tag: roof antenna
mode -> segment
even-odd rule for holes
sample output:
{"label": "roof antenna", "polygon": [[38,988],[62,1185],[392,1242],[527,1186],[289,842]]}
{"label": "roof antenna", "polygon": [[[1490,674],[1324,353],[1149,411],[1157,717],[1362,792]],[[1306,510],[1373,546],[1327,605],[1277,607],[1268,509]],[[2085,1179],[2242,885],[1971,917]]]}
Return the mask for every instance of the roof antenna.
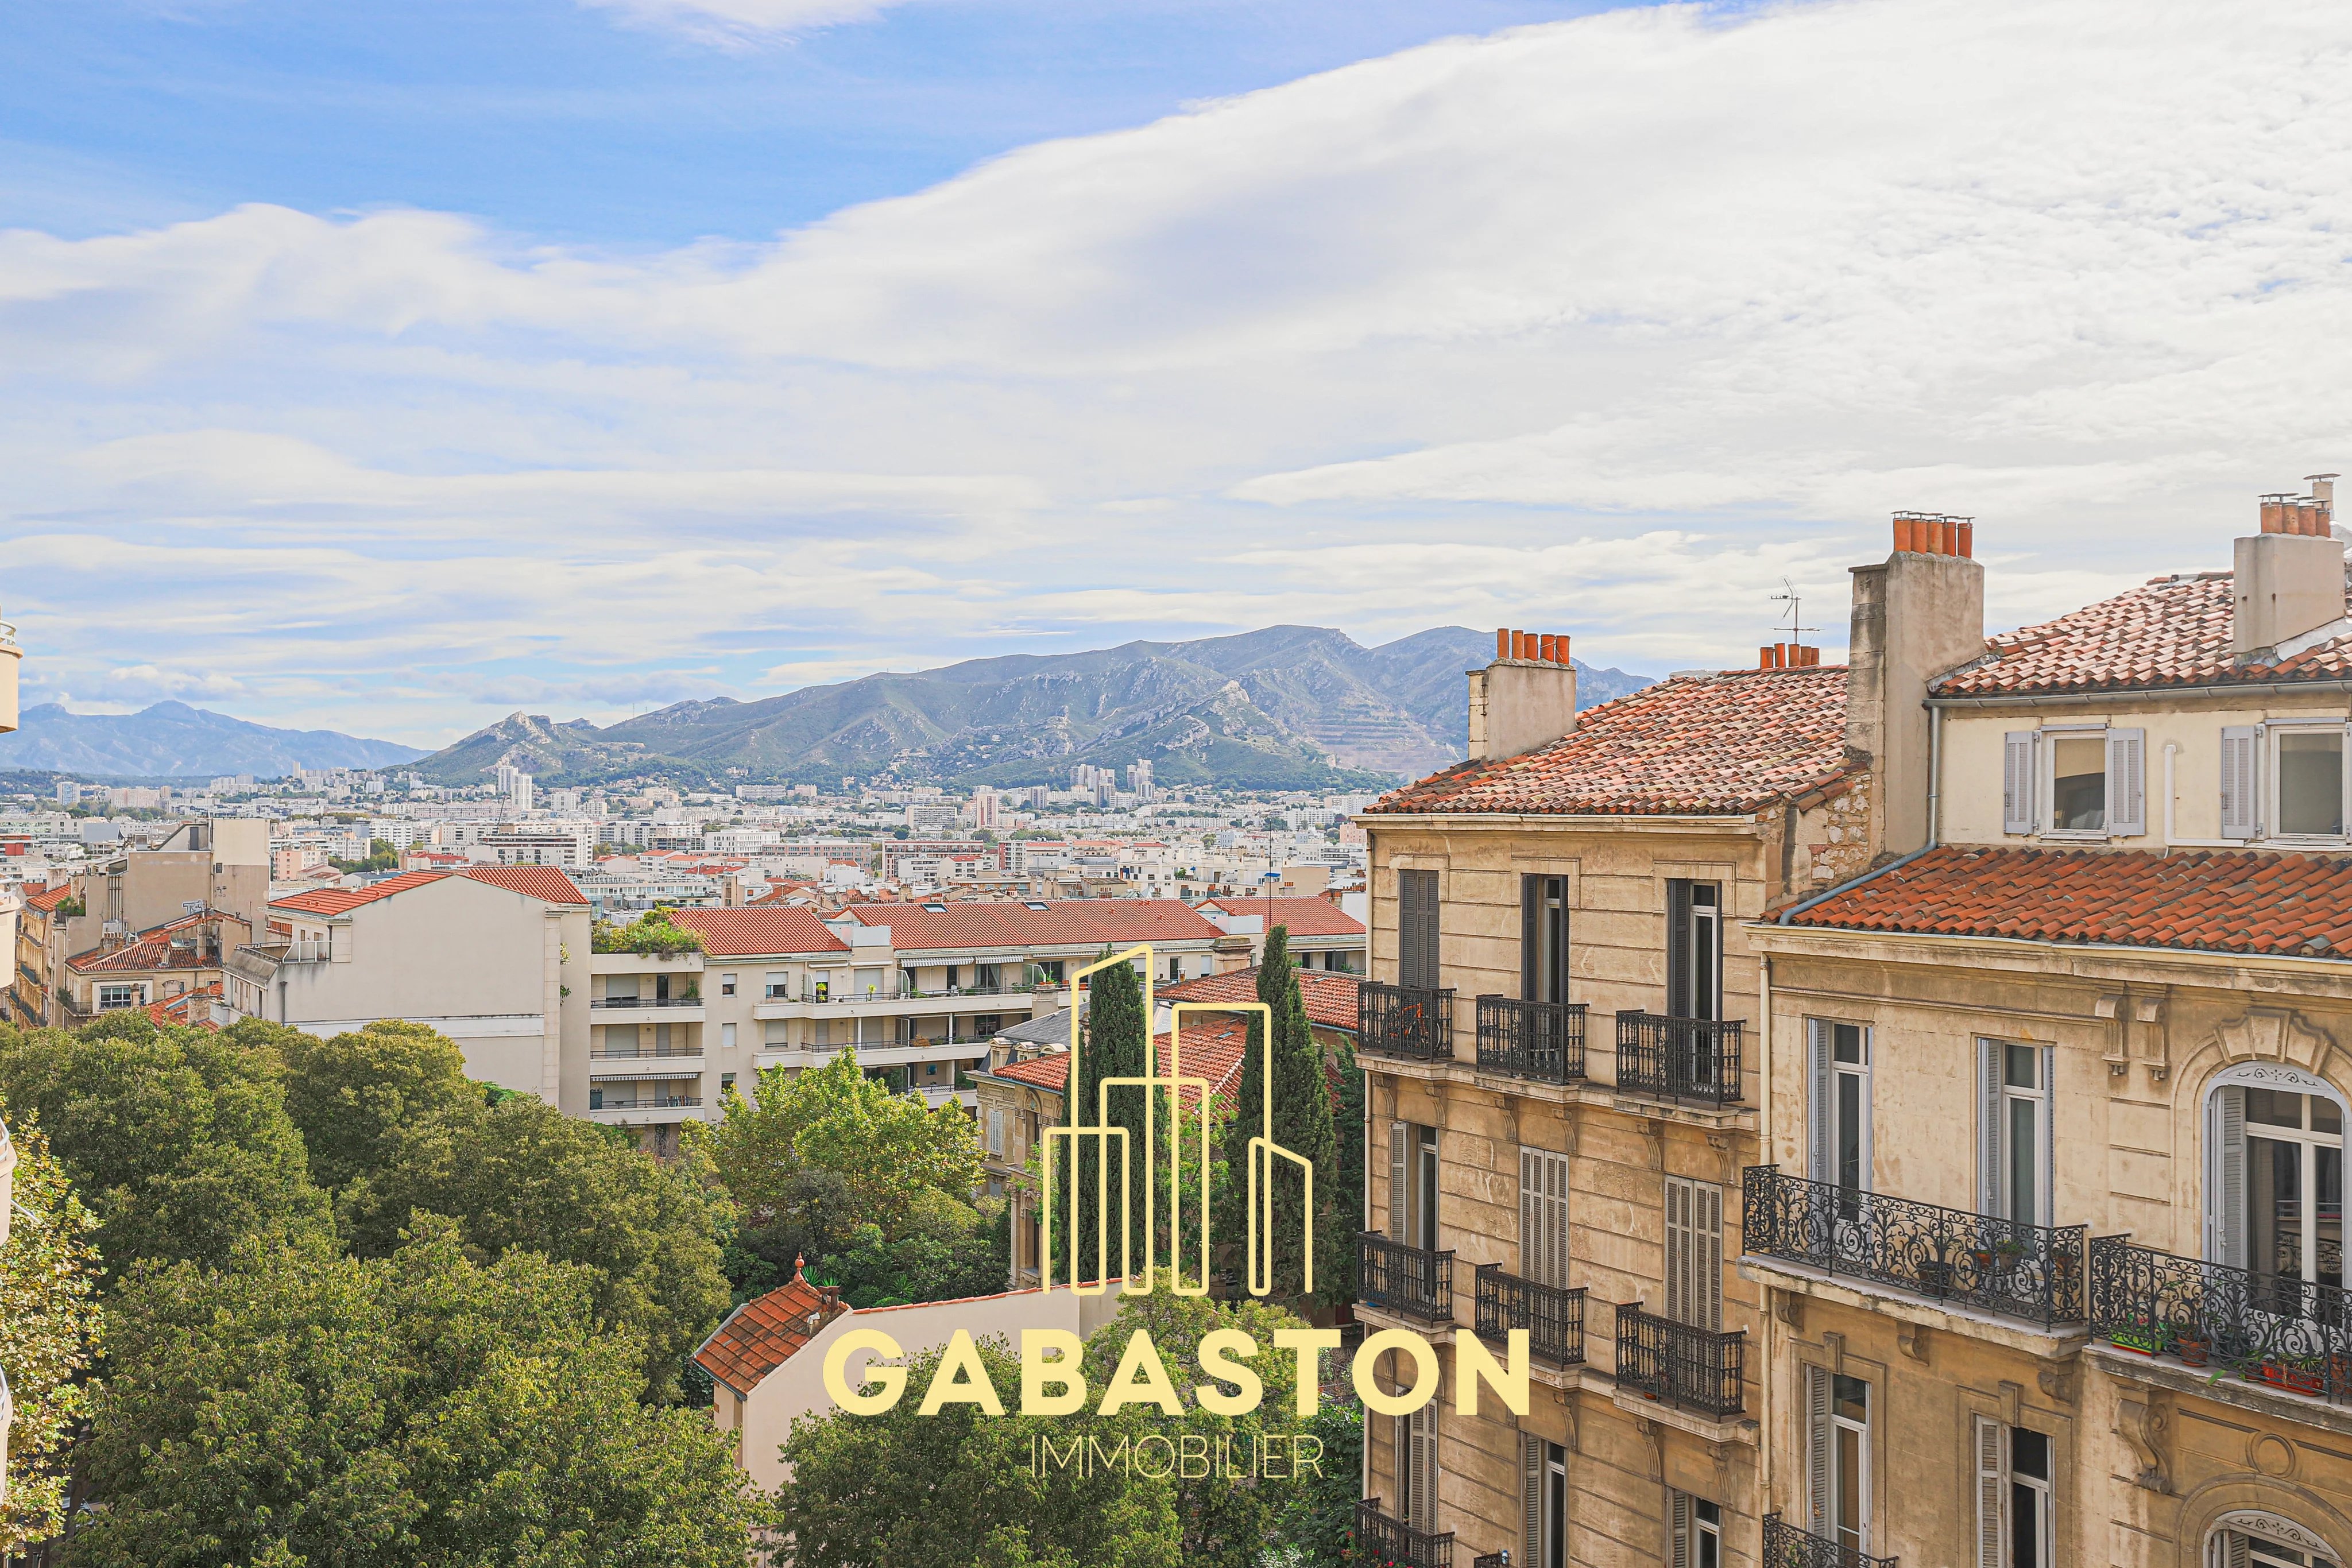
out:
{"label": "roof antenna", "polygon": [[1792,643],[1801,643],[1802,632],[1816,632],[1821,628],[1801,625],[1801,598],[1790,579],[1783,577],[1783,591],[1770,596],[1773,602],[1786,604],[1789,622],[1787,641]]}

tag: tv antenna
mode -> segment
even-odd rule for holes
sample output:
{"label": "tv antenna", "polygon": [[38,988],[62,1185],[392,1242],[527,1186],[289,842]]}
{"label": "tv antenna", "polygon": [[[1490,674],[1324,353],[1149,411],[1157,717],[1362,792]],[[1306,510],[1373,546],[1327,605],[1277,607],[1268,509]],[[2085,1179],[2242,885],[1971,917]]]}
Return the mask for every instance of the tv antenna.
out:
{"label": "tv antenna", "polygon": [[1790,580],[1784,576],[1782,591],[1770,596],[1773,602],[1787,605],[1785,612],[1789,622],[1786,641],[1792,643],[1801,643],[1802,634],[1809,632],[1817,632],[1821,628],[1801,624],[1801,597]]}

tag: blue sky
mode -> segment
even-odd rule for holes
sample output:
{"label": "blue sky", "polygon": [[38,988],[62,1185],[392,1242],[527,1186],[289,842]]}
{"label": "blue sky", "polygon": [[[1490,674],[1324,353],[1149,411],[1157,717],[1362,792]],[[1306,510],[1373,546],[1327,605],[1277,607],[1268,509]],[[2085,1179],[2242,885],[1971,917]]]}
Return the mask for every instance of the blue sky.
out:
{"label": "blue sky", "polygon": [[1789,580],[1837,650],[1850,566],[1884,556],[1894,509],[1972,514],[1997,626],[2042,618],[2161,571],[2223,566],[2260,494],[2351,463],[2352,386],[2313,348],[2352,333],[2352,14],[2315,0],[2279,0],[2252,28],[2221,8],[2095,0],[1837,0],[1599,9],[1496,0],[1341,5],[955,4],[875,0],[23,1],[0,26],[0,613],[23,628],[27,697],[117,712],[170,695],[247,717],[438,744],[514,709],[590,718],[976,656],[1312,622],[1377,642],[1446,622],[1567,632],[1588,661],[1653,672],[1752,658]]}

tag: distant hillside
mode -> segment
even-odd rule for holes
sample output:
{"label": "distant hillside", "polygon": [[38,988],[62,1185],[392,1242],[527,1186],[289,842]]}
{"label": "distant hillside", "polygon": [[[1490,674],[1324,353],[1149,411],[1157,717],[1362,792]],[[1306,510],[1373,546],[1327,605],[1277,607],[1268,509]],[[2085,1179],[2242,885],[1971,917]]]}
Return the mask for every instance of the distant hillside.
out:
{"label": "distant hillside", "polygon": [[303,769],[383,767],[413,760],[425,754],[416,748],[323,730],[304,731],[273,728],[167,700],[129,716],[77,715],[52,702],[24,709],[18,731],[0,735],[0,768],[115,777],[205,777],[242,773],[275,777]]}
{"label": "distant hillside", "polygon": [[[554,783],[658,773],[718,781],[822,781],[894,771],[908,782],[951,785],[1034,783],[1082,761],[1112,768],[1149,758],[1161,784],[1208,783],[1259,789],[1371,787],[1431,771],[1462,757],[1467,745],[1465,671],[1491,658],[1492,634],[1444,627],[1368,649],[1334,629],[1280,626],[1238,635],[1180,643],[1137,643],[1089,653],[982,659],[915,674],[885,674],[749,702],[722,699],[678,704],[606,727],[517,713],[421,761],[416,770],[436,782],[476,782],[509,761]],[[1580,705],[1588,706],[1649,685],[1651,678],[1580,665]]]}

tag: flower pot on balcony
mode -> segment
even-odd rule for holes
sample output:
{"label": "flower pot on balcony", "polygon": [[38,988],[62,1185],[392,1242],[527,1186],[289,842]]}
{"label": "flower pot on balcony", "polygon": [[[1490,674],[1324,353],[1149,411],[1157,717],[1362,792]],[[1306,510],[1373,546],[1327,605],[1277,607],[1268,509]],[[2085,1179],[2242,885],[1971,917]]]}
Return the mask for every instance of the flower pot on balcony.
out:
{"label": "flower pot on balcony", "polygon": [[2249,1378],[2291,1392],[2309,1396],[2317,1396],[2325,1392],[2326,1381],[2322,1369],[2316,1365],[2306,1365],[2266,1361],[2249,1370]]}
{"label": "flower pot on balcony", "polygon": [[1995,1257],[1994,1250],[1986,1247],[1970,1249],[1969,1258],[1978,1276],[1988,1276],[1992,1273]]}
{"label": "flower pot on balcony", "polygon": [[2155,1331],[2144,1327],[2111,1330],[2106,1336],[2110,1343],[2116,1348],[2148,1356],[2158,1354],[2160,1341]]}
{"label": "flower pot on balcony", "polygon": [[2326,1391],[2332,1393],[2352,1390],[2352,1354],[2335,1353],[2326,1356]]}
{"label": "flower pot on balcony", "polygon": [[1932,1295],[1942,1296],[1950,1292],[1954,1279],[1954,1269],[1951,1263],[1941,1259],[1919,1262],[1916,1270],[1918,1282],[1923,1291]]}
{"label": "flower pot on balcony", "polygon": [[2210,1340],[2200,1335],[2180,1333],[2172,1340],[2172,1353],[2186,1365],[2199,1367],[2207,1365],[2210,1360]]}

